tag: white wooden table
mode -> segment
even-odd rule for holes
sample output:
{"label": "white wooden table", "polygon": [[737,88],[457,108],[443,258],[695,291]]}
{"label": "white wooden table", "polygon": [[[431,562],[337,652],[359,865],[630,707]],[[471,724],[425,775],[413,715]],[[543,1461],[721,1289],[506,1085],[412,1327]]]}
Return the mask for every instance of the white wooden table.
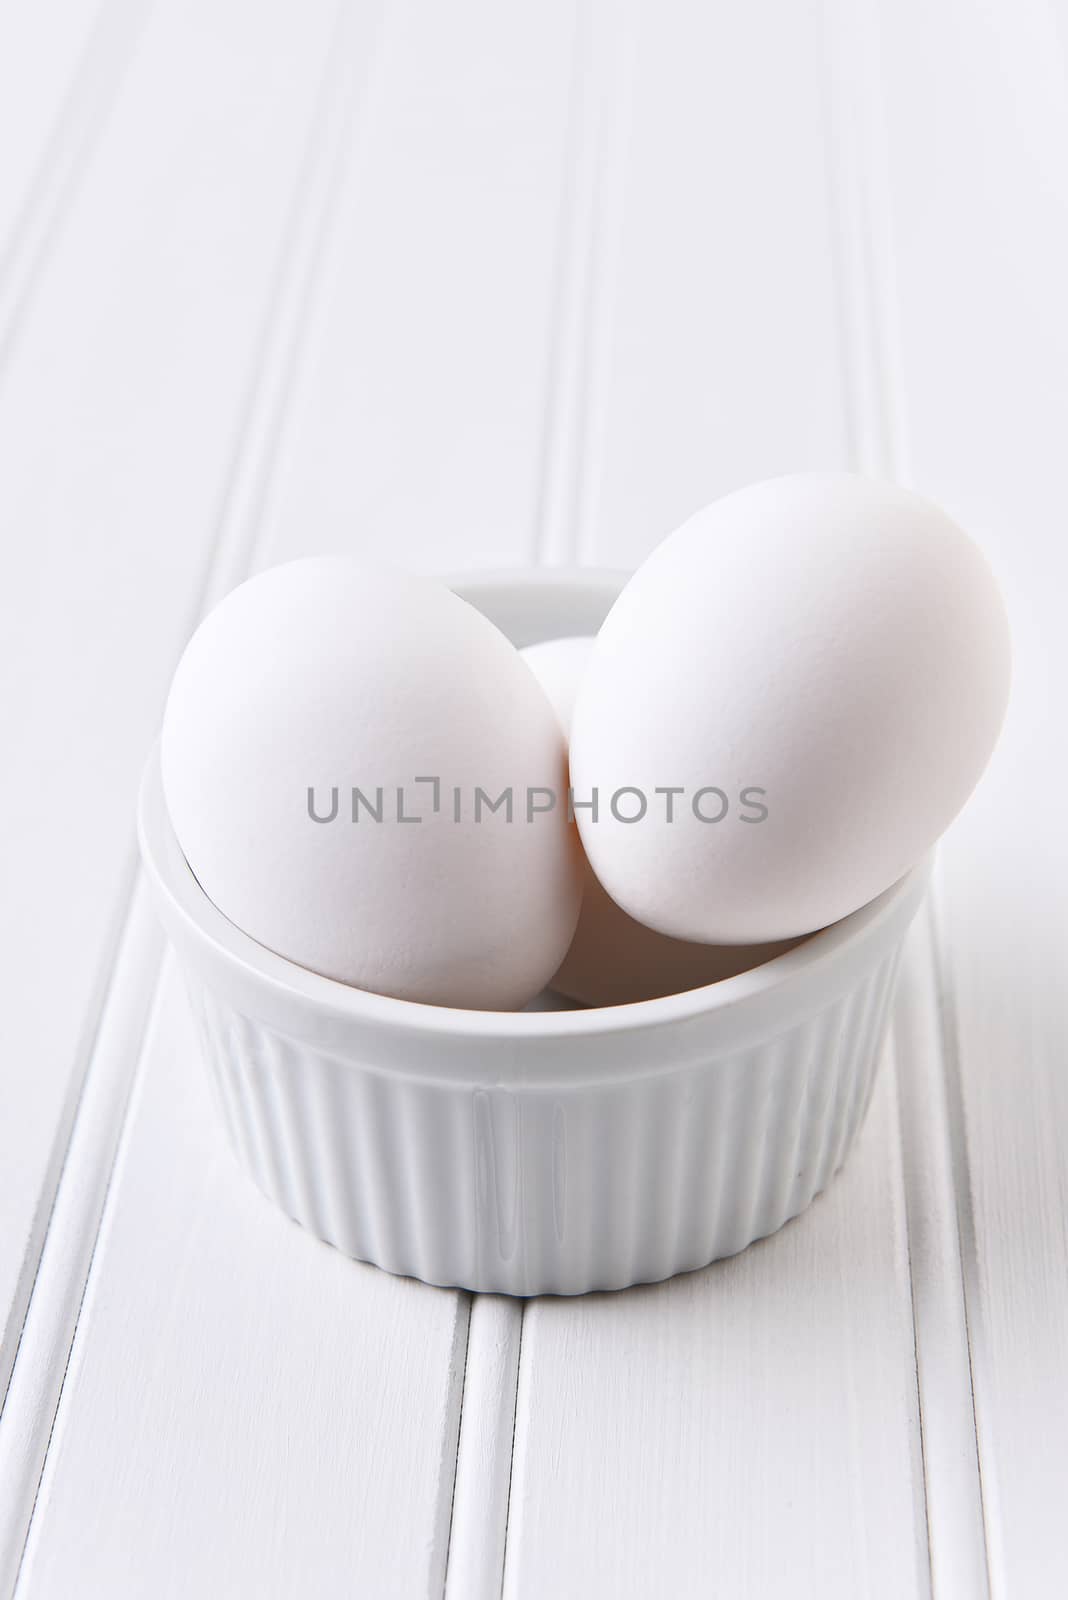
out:
{"label": "white wooden table", "polygon": [[[1068,895],[1063,744],[1068,576],[1068,13],[1063,0],[545,0],[537,5],[421,0],[8,0],[0,6],[0,752],[0,1028],[0,1597],[91,1597],[769,1597],[1060,1597],[1068,1584]],[[854,466],[902,478],[938,498],[982,541],[1005,584],[1017,641],[1015,701],[999,756],[943,848],[936,899],[914,934],[875,1103],[849,1167],[807,1216],[733,1261],[659,1287],[574,1301],[511,1302],[431,1289],[342,1259],[272,1211],[234,1166],[210,1107],[182,992],[138,880],[131,818],[137,779],[179,651],[203,608],[251,570],[306,551],[382,549],[423,570],[576,560],[629,566],[691,509],[748,479],[808,466]]]}

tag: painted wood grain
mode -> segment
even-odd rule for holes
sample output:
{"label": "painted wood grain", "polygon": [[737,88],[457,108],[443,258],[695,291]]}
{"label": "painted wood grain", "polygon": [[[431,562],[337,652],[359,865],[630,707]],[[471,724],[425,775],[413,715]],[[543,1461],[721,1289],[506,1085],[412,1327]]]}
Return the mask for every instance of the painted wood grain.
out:
{"label": "painted wood grain", "polygon": [[311,6],[297,25],[288,8],[229,4],[161,7],[147,22],[133,74],[125,77],[90,166],[70,196],[60,247],[46,253],[31,294],[20,302],[18,333],[0,383],[0,520],[9,532],[0,597],[0,641],[9,689],[0,706],[0,736],[10,777],[0,797],[0,951],[6,970],[25,974],[6,996],[1,1027],[7,1101],[0,1132],[0,1308],[5,1326],[0,1377],[6,1385],[133,873],[133,801],[140,764],[159,716],[167,679],[199,604],[216,532],[237,426],[271,292],[270,265],[280,242],[327,53],[332,11]]}

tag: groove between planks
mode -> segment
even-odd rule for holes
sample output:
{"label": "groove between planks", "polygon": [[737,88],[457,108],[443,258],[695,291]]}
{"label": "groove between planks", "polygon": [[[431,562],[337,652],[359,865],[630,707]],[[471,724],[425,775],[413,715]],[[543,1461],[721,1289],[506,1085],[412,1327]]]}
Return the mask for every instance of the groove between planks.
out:
{"label": "groove between planks", "polygon": [[156,1000],[162,940],[139,881],[126,919],[93,1045],[90,1067],[67,1151],[14,1366],[9,1395],[0,1426],[0,1592],[7,1596],[15,1591],[95,1246],[147,1019]]}
{"label": "groove between planks", "polygon": [[[39,1274],[46,1237],[52,1220],[78,1108],[82,1098],[106,999],[130,910],[137,867],[131,854],[119,876],[125,887],[112,912],[104,956],[93,983],[94,1000],[76,1045],[70,1074],[28,1240],[26,1251],[0,1341],[0,1429],[6,1408],[15,1366],[24,1340],[27,1315]],[[0,1430],[0,1455],[3,1448],[3,1434]]]}
{"label": "groove between planks", "polygon": [[479,1295],[472,1298],[466,1367],[464,1377],[452,1509],[444,1587],[445,1600],[498,1600],[503,1581],[524,1301],[499,1296]]}
{"label": "groove between planks", "polygon": [[0,372],[6,363],[19,330],[23,312],[72,205],[127,72],[152,7],[141,0],[104,0],[86,44],[71,84],[0,267]]}
{"label": "groove between planks", "polygon": [[[106,1198],[107,1181],[121,1133],[141,1030],[125,1033],[118,1044],[103,1026],[110,1007],[135,1018],[147,1016],[159,996],[159,963],[122,964],[121,955],[131,942],[152,949],[154,935],[141,927],[140,879],[122,914],[114,983],[105,993],[68,1151],[34,1269],[33,1288],[0,1422],[0,1592],[13,1593],[34,1510]],[[339,0],[318,105],[290,220],[285,230],[271,300],[221,511],[219,534],[192,621],[241,578],[252,559],[259,510],[266,494],[285,417],[288,381],[310,314],[331,219],[350,149],[358,93],[357,66],[370,71],[370,60],[357,57],[358,21],[352,9]],[[73,1203],[67,1196],[77,1196],[78,1227],[66,1219]],[[102,1065],[105,1042],[111,1059]]]}
{"label": "groove between planks", "polygon": [[626,123],[627,92],[633,69],[636,21],[635,0],[629,0],[609,14],[598,0],[585,0],[576,8],[566,156],[562,175],[552,319],[547,366],[538,493],[534,516],[534,560],[539,564],[565,564],[587,555],[597,438],[595,394],[600,339],[610,305],[611,247],[618,244],[621,151]]}
{"label": "groove between planks", "polygon": [[897,1082],[905,1202],[932,1589],[934,1596],[960,1596],[982,1600],[990,1591],[981,1466],[976,1425],[962,1236],[961,1212],[968,1189],[961,1144],[952,1133],[961,1113],[952,1091],[953,1075],[941,1006],[942,984],[933,905],[927,906],[909,938],[893,1023],[893,1065]]}

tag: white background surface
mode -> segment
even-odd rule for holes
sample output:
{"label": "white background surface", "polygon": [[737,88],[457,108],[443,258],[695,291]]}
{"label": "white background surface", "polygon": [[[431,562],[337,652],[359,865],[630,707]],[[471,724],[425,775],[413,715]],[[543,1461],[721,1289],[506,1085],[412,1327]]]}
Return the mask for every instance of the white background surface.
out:
{"label": "white background surface", "polygon": [[[816,1597],[1041,1597],[1063,1594],[1068,1464],[1068,863],[1063,826],[1068,367],[1068,12],[1043,0],[548,1],[538,6],[311,0],[9,0],[0,6],[0,883],[0,1088],[0,1596],[77,1596]],[[936,903],[915,931],[876,1099],[849,1167],[807,1216],[733,1261],[659,1287],[572,1301],[471,1300],[347,1262],[274,1213],[235,1168],[213,1114],[180,987],[136,878],[132,799],[174,662],[200,611],[250,570],[304,551],[381,549],[422,570],[576,560],[629,566],[692,508],[754,476],[845,464],[893,475],[939,498],[980,539],[1004,582],[1017,642],[1015,697],[1000,754],[943,848]]]}

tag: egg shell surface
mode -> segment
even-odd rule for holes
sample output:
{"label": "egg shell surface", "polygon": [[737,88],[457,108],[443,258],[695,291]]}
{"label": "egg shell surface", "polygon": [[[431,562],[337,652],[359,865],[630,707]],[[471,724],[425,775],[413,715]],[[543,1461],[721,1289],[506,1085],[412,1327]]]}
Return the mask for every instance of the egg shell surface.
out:
{"label": "egg shell surface", "polygon": [[[585,859],[582,904],[574,939],[549,986],[555,991],[590,1007],[630,1004],[704,986],[753,968],[795,946],[797,939],[752,946],[719,946],[681,941],[656,932],[632,918],[610,898]],[[549,640],[526,648],[521,653],[552,702],[565,734],[569,731],[575,702],[595,641],[590,637]]]}
{"label": "egg shell surface", "polygon": [[[574,708],[570,775],[579,800],[598,790],[599,819],[580,809],[577,818],[587,856],[609,895],[639,921],[680,939],[740,944],[789,939],[835,922],[885,891],[928,851],[968,798],[994,747],[1007,702],[1010,674],[1009,630],[997,585],[977,545],[937,506],[900,488],[849,474],[803,474],[752,485],[706,507],[665,540],[628,582],[597,637]],[[621,822],[610,810],[610,797],[629,785],[649,796],[649,810],[640,822]],[[670,824],[655,791],[664,785],[684,788]],[[727,801],[705,795],[694,810],[693,797],[714,787]],[[741,799],[763,790],[755,807]]]}
{"label": "egg shell surface", "polygon": [[[160,736],[163,791],[178,841],[205,893],[231,921],[271,950],[311,970],[373,992],[432,1004],[481,1009],[520,1009],[544,986],[566,952],[578,916],[582,857],[566,817],[566,748],[556,717],[529,669],[509,641],[481,613],[437,582],[332,557],[300,560],[262,573],[229,594],[198,628],[177,667]],[[527,786],[551,789],[562,803],[527,823],[524,809]],[[508,787],[514,794],[512,817],[476,802],[476,787],[493,801]]]}

